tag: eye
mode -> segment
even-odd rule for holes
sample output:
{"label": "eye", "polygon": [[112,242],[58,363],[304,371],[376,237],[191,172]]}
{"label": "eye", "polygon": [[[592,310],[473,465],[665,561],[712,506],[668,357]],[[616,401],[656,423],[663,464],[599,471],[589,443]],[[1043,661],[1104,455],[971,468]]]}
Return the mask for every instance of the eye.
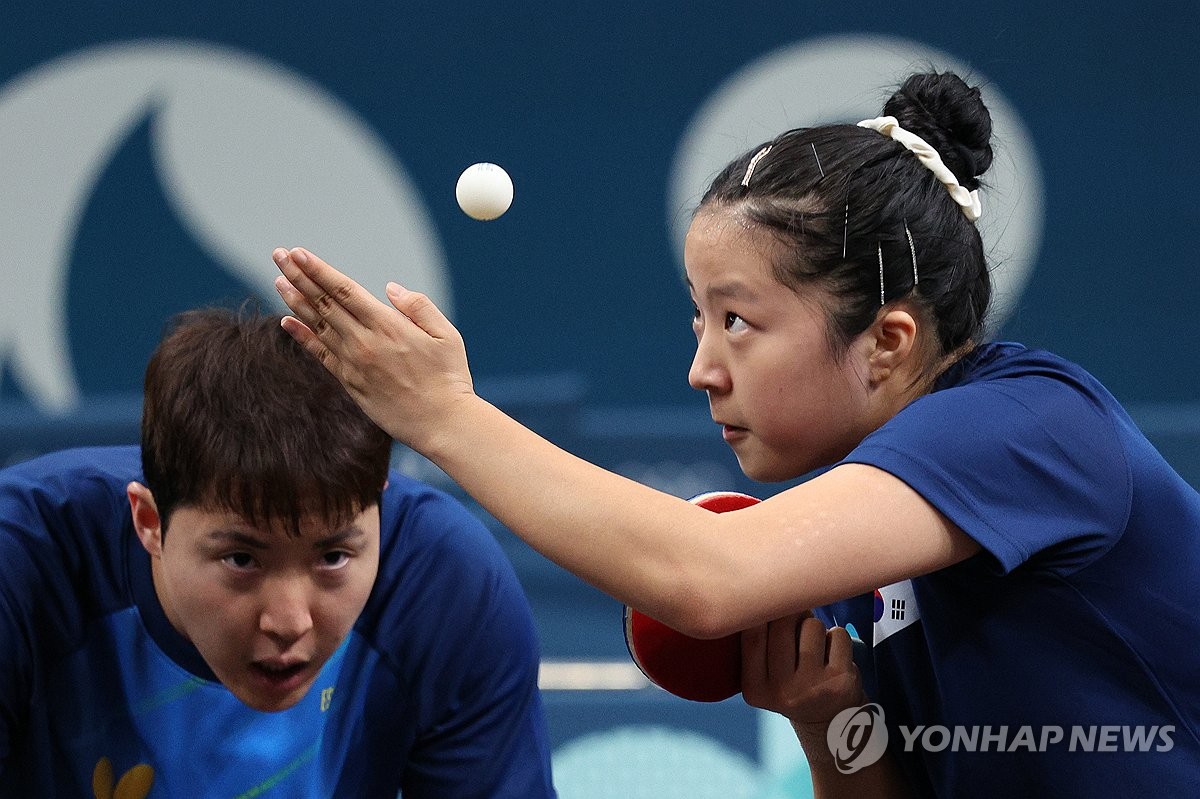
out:
{"label": "eye", "polygon": [[334,550],[322,554],[320,564],[323,569],[337,569],[341,568],[347,564],[351,557],[351,553],[341,550]]}
{"label": "eye", "polygon": [[725,328],[732,332],[738,332],[747,328],[748,326],[744,319],[737,314],[729,311],[725,316]]}
{"label": "eye", "polygon": [[236,552],[223,556],[221,559],[223,563],[237,571],[248,571],[252,569],[257,565],[253,557],[249,553],[243,552]]}

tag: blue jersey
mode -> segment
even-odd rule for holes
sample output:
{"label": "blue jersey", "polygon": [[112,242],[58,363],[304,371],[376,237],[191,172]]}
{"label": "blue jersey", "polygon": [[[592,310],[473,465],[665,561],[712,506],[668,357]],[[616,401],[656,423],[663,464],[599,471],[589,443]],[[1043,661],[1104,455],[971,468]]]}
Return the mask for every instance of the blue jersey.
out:
{"label": "blue jersey", "polygon": [[257,712],[243,704],[217,681],[196,650],[169,623],[152,587],[149,558],[133,531],[124,486],[140,477],[139,451],[131,447],[72,450],[0,470],[0,797],[101,797],[113,794],[124,797],[397,797],[539,797],[552,796],[547,733],[537,685],[538,647],[527,601],[501,549],[479,521],[448,496],[393,472],[381,504],[381,553],[378,577],[362,616],[301,703],[280,713]]}
{"label": "blue jersey", "polygon": [[983,547],[980,553],[957,565],[822,609],[825,624],[852,622],[873,651],[862,673],[869,693],[884,709],[892,749],[923,794],[958,797],[1195,795],[1200,786],[1200,624],[1194,598],[1200,582],[1200,495],[1171,469],[1106,390],[1081,368],[1052,355],[1009,343],[981,347],[942,376],[933,392],[915,401],[864,441],[844,461],[874,465],[900,478]]}

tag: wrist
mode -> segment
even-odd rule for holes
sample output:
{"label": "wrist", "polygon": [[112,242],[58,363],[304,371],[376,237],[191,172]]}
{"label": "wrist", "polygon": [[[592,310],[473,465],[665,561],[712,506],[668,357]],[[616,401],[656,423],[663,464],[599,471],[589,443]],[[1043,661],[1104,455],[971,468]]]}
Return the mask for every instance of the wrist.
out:
{"label": "wrist", "polygon": [[791,725],[803,750],[810,764],[824,764],[832,762],[832,754],[828,748],[827,735],[830,721],[810,722],[802,722],[792,721]]}
{"label": "wrist", "polygon": [[[809,760],[823,763],[832,762],[832,753],[829,747],[828,736],[830,725],[837,714],[827,719],[807,720],[789,718],[792,727]],[[863,705],[871,701],[864,692],[856,701],[847,704],[842,710]]]}
{"label": "wrist", "polygon": [[404,443],[440,466],[462,448],[471,446],[471,433],[482,429],[482,415],[491,405],[468,389],[439,405],[437,413],[428,415],[413,427],[412,435]]}

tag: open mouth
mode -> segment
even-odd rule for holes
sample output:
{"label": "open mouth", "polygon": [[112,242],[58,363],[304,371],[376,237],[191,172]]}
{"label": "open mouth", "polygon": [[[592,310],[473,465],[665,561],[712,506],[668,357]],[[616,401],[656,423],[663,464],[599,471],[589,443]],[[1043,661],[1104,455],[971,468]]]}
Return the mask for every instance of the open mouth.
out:
{"label": "open mouth", "polygon": [[270,687],[285,690],[289,690],[297,686],[302,682],[308,665],[305,661],[287,665],[256,662],[251,664],[253,671],[260,680]]}
{"label": "open mouth", "polygon": [[748,432],[747,428],[739,427],[731,425],[722,425],[722,436],[725,441],[728,442],[744,437]]}

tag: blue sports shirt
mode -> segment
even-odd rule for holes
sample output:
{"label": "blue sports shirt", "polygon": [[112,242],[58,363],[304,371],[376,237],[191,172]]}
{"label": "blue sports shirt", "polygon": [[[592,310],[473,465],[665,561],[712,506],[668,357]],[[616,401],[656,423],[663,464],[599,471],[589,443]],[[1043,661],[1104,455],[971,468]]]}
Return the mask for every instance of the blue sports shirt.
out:
{"label": "blue sports shirt", "polygon": [[1195,598],[1200,581],[1200,495],[1165,462],[1111,395],[1084,369],[1048,353],[1008,343],[982,346],[942,375],[933,392],[910,404],[852,451],[844,461],[872,465],[896,475],[983,547],[981,552],[960,564],[821,609],[824,623],[853,624],[873,650],[862,668],[868,694],[884,708],[891,749],[922,795],[959,797],[1196,795],[1200,787],[1200,624]]}
{"label": "blue sports shirt", "polygon": [[450,497],[397,473],[391,474],[381,505],[380,571],[363,614],[304,699],[290,710],[265,714],[244,705],[220,684],[196,651],[169,623],[154,593],[148,558],[133,530],[124,486],[141,478],[137,447],[73,449],[0,470],[0,797],[222,797],[226,799],[336,797],[439,797],[552,797],[547,733],[537,684],[538,646],[527,601],[503,552],[480,522]]}

